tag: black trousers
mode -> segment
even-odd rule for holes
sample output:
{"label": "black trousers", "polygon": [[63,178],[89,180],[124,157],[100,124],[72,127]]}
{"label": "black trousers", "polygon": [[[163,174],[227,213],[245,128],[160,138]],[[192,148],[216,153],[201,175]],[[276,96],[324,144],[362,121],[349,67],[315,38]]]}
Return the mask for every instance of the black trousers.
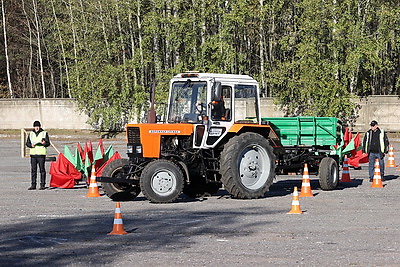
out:
{"label": "black trousers", "polygon": [[43,155],[33,155],[35,156],[31,156],[31,182],[32,186],[36,186],[37,182],[37,167],[39,164],[40,178],[40,186],[43,187],[45,186],[46,180],[45,158],[47,156]]}

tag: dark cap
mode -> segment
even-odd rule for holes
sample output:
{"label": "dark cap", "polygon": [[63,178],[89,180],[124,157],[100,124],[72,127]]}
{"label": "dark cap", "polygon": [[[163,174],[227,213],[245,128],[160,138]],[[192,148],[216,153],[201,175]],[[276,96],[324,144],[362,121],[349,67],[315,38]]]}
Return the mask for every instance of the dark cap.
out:
{"label": "dark cap", "polygon": [[41,127],[41,125],[39,121],[35,121],[33,124],[33,127],[37,127],[35,126]]}
{"label": "dark cap", "polygon": [[371,120],[370,126],[373,126],[378,125],[377,121],[373,120],[372,122]]}

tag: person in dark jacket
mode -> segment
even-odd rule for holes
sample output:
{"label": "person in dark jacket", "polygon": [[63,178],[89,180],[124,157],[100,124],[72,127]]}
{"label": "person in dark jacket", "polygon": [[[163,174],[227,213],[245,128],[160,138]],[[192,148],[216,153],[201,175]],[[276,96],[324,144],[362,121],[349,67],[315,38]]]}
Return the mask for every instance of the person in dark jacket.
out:
{"label": "person in dark jacket", "polygon": [[32,190],[36,189],[37,179],[37,166],[39,166],[40,176],[40,186],[39,190],[43,190],[47,188],[45,187],[46,181],[46,176],[45,163],[47,148],[50,144],[48,133],[42,129],[39,121],[35,121],[33,125],[34,129],[33,131],[29,133],[26,143],[26,146],[30,148],[31,176],[31,187],[28,188],[28,190]]}
{"label": "person in dark jacket", "polygon": [[384,156],[388,153],[389,141],[385,131],[378,127],[378,122],[374,120],[370,124],[371,128],[365,134],[363,140],[363,152],[368,154],[369,160],[369,179],[371,183],[373,181],[375,160],[379,158],[380,170],[382,180],[384,180]]}
{"label": "person in dark jacket", "polygon": [[212,101],[212,119],[215,120],[225,120],[225,112],[226,114],[225,104],[222,96],[221,96],[219,101]]}

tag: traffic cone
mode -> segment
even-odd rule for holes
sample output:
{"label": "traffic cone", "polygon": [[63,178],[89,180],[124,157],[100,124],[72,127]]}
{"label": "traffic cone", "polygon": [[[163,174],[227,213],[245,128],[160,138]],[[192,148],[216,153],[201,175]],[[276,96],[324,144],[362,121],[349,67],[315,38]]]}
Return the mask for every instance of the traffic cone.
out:
{"label": "traffic cone", "polygon": [[107,234],[110,235],[121,235],[128,234],[124,229],[120,207],[120,202],[116,202],[116,206],[114,218],[113,230],[109,233]]}
{"label": "traffic cone", "polygon": [[379,159],[376,159],[375,161],[374,170],[374,174],[373,181],[371,185],[372,188],[383,188],[383,186],[380,172],[380,168]]}
{"label": "traffic cone", "polygon": [[96,176],[95,167],[93,164],[92,169],[90,181],[89,189],[87,194],[86,197],[101,197],[100,193],[99,195],[98,185],[97,187]]}
{"label": "traffic cone", "polygon": [[294,187],[294,190],[292,200],[292,205],[291,210],[287,213],[290,214],[302,214],[302,212],[300,208],[299,200],[299,196],[298,192],[297,187]]}
{"label": "traffic cone", "polygon": [[301,197],[313,197],[313,195],[311,189],[309,176],[308,167],[307,163],[305,163],[304,166],[302,184],[301,191],[299,195]]}
{"label": "traffic cone", "polygon": [[345,155],[344,162],[343,161],[343,166],[341,182],[351,182],[349,170],[348,164],[348,160],[347,155]]}
{"label": "traffic cone", "polygon": [[386,166],[389,167],[396,167],[396,165],[394,159],[394,154],[393,145],[390,145],[389,149],[388,158],[388,162]]}

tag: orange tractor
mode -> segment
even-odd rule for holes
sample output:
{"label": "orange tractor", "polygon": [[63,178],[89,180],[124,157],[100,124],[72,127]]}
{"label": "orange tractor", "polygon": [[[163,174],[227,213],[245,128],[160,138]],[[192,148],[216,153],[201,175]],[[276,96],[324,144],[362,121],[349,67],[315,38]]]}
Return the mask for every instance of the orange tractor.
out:
{"label": "orange tractor", "polygon": [[[199,73],[183,73],[175,76],[170,82],[170,87],[168,107],[164,122],[132,124],[126,125],[128,159],[118,159],[107,165],[99,179],[106,194],[114,200],[127,200],[135,198],[140,192],[152,202],[159,203],[174,202],[182,192],[191,197],[215,193],[223,186],[233,197],[245,199],[262,197],[268,191],[276,172],[288,171],[288,168],[276,166],[276,163],[293,166],[293,157],[299,163],[295,168],[300,169],[301,163],[307,162],[318,171],[318,163],[322,157],[327,157],[329,162],[323,164],[330,169],[322,179],[330,182],[326,189],[333,189],[337,184],[338,169],[337,158],[328,157],[328,152],[320,153],[311,153],[308,147],[306,151],[308,156],[293,156],[287,153],[269,120],[262,119],[260,113],[259,87],[257,81],[246,75]],[[297,149],[290,153],[304,155]],[[330,146],[324,146],[324,151]]]}

